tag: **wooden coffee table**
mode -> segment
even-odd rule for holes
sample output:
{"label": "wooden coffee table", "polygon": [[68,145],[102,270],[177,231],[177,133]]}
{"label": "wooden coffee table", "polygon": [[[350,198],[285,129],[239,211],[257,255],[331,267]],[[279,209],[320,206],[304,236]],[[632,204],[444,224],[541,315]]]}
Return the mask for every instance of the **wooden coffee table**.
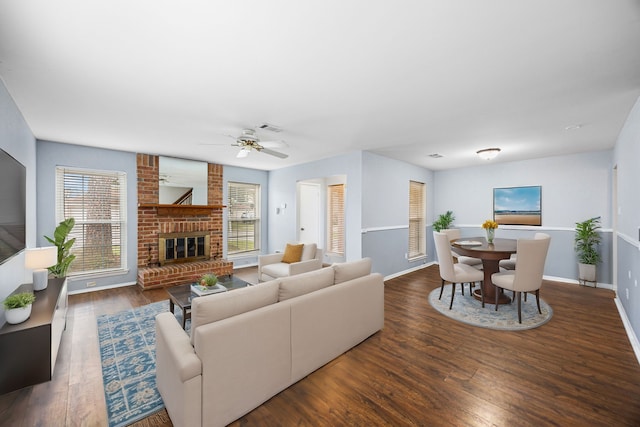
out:
{"label": "wooden coffee table", "polygon": [[[191,305],[193,298],[198,298],[199,296],[191,291],[191,283],[180,285],[168,288],[166,290],[169,296],[169,309],[172,314],[176,305],[182,310],[182,328],[184,329],[186,324],[186,320],[191,318]],[[225,287],[226,291],[230,291],[249,286],[253,286],[249,283],[232,275],[225,277],[218,277],[218,283]]]}

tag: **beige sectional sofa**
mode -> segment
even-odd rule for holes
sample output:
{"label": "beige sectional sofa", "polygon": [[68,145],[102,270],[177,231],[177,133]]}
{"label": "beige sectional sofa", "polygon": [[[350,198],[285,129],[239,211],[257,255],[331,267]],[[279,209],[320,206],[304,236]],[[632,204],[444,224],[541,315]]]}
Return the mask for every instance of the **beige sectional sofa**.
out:
{"label": "beige sectional sofa", "polygon": [[382,328],[384,323],[384,285],[382,275],[371,272],[371,260],[366,258],[358,261],[339,264],[295,276],[278,279],[225,293],[197,298],[192,301],[191,336],[186,333],[171,313],[162,313],[156,317],[157,385],[174,426],[224,426],[247,413],[281,391],[361,342]]}

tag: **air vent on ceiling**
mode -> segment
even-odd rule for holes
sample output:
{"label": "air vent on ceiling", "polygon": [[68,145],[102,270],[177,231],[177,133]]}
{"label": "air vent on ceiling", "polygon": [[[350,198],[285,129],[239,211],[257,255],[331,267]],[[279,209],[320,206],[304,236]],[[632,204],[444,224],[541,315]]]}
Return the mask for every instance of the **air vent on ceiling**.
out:
{"label": "air vent on ceiling", "polygon": [[282,128],[279,127],[265,122],[265,123],[260,124],[258,127],[259,129],[263,129],[268,130],[274,132],[282,132]]}

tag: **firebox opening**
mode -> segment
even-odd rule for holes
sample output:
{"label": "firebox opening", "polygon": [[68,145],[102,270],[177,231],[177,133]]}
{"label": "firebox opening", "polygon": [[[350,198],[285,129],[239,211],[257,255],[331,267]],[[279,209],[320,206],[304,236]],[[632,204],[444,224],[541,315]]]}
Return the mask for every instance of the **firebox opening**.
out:
{"label": "firebox opening", "polygon": [[210,259],[210,237],[209,233],[192,232],[187,233],[168,233],[159,235],[159,262],[161,266],[170,263],[179,263]]}

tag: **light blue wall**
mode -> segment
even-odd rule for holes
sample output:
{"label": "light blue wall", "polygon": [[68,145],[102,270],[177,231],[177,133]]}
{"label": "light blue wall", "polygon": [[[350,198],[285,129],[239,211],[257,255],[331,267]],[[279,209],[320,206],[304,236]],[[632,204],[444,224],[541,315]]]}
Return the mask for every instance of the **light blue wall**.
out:
{"label": "light blue wall", "polygon": [[639,241],[640,223],[640,168],[638,164],[640,160],[640,98],[630,113],[617,141],[614,155],[615,163],[617,167],[617,192],[618,208],[617,212],[618,232],[616,241],[618,252],[618,266],[617,277],[618,297],[622,304],[636,336],[640,333],[640,290],[639,286],[640,278],[640,245]]}
{"label": "light blue wall", "polygon": [[[228,195],[228,182],[235,182],[255,184],[259,184],[261,189],[261,199],[262,203],[260,216],[261,220],[261,228],[260,235],[261,247],[260,254],[268,253],[268,227],[269,207],[268,199],[269,177],[269,173],[265,171],[229,166],[223,166],[223,176],[224,186],[223,193],[224,200],[223,204],[227,205]],[[224,257],[234,262],[234,268],[253,265],[257,265],[257,254],[233,256],[229,257],[227,253],[227,246],[225,243],[224,247]],[[227,226],[223,227],[223,237],[225,242],[227,238]],[[228,217],[228,212],[225,208],[223,215],[225,225]]]}
{"label": "light blue wall", "polygon": [[495,235],[508,238],[531,237],[537,231],[547,232],[552,237],[549,255],[545,267],[545,275],[559,278],[577,280],[577,260],[573,246],[575,222],[601,215],[603,226],[601,252],[604,261],[598,266],[598,282],[612,284],[612,239],[611,226],[612,151],[600,151],[574,155],[562,156],[507,163],[492,163],[481,166],[435,172],[435,198],[436,216],[450,209],[456,215],[455,225],[462,230],[463,236],[484,235],[480,224],[493,216],[493,188],[538,185],[542,186],[542,227],[501,226]]}
{"label": "light blue wall", "polygon": [[96,277],[77,279],[69,277],[69,292],[86,290],[88,281],[96,282],[96,288],[120,284],[133,284],[137,280],[137,177],[136,154],[127,152],[45,141],[37,141],[37,186],[38,190],[37,241],[39,246],[48,244],[43,235],[51,236],[56,226],[55,215],[55,166],[64,166],[99,170],[120,171],[127,173],[127,221],[126,257],[128,270],[125,274],[116,274]]}
{"label": "light blue wall", "polygon": [[[362,152],[354,152],[348,154],[282,169],[271,171],[269,175],[269,193],[268,202],[270,207],[269,224],[268,229],[269,253],[284,249],[286,243],[295,241],[297,237],[297,202],[296,198],[297,182],[301,181],[321,179],[338,175],[346,175],[346,201],[345,206],[346,228],[345,244],[346,260],[354,260],[362,257],[362,248],[360,235],[362,226],[362,205],[361,201],[362,187]],[[273,215],[273,209],[285,203],[288,207],[279,215]],[[320,242],[319,246],[324,248],[324,242]]]}
{"label": "light blue wall", "polygon": [[362,205],[362,256],[372,258],[373,270],[387,276],[399,273],[435,260],[434,249],[426,227],[427,239],[427,258],[412,261],[405,259],[408,250],[409,180],[426,183],[426,203],[427,223],[433,216],[433,171],[367,152],[363,152]]}
{"label": "light blue wall", "polygon": [[[26,170],[26,248],[32,248],[36,246],[36,212],[38,208],[36,197],[36,144],[35,139],[29,127],[15,103],[8,92],[2,80],[0,80],[0,147],[24,165]],[[31,272],[24,269],[24,250],[0,265],[0,302],[22,283],[31,282]],[[0,324],[4,323],[4,310],[0,304]]]}

